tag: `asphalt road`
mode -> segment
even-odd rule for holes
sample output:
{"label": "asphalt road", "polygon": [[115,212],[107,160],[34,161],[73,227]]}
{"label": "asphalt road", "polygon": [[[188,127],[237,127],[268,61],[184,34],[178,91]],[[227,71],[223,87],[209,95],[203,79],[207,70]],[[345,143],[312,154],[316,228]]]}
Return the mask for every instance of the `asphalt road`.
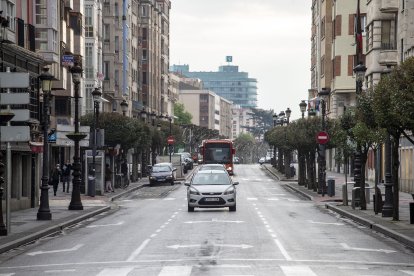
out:
{"label": "asphalt road", "polygon": [[33,244],[0,255],[0,276],[9,275],[130,275],[173,275],[177,276],[202,275],[357,275],[414,275],[414,253],[393,240],[389,239],[346,219],[340,217],[284,188],[282,183],[271,177],[258,165],[237,165],[234,179],[239,181],[236,212],[230,212],[226,209],[198,209],[193,213],[187,213],[186,188],[183,184],[154,186],[141,189],[115,202],[111,211],[79,224],[57,235],[40,240]]}

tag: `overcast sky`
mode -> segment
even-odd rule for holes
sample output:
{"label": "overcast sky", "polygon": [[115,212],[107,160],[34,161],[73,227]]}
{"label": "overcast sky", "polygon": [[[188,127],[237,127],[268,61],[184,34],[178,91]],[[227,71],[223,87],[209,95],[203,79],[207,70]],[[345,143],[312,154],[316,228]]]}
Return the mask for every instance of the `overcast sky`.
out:
{"label": "overcast sky", "polygon": [[177,64],[190,64],[190,71],[217,71],[220,65],[226,65],[225,56],[233,56],[233,65],[238,65],[240,71],[248,72],[250,77],[258,79],[258,108],[275,110],[277,113],[289,107],[292,111],[292,118],[297,118],[301,116],[299,108],[299,102],[307,97],[307,91],[310,87],[310,65],[311,5],[309,0],[171,0],[172,4],[170,19],[170,65]]}

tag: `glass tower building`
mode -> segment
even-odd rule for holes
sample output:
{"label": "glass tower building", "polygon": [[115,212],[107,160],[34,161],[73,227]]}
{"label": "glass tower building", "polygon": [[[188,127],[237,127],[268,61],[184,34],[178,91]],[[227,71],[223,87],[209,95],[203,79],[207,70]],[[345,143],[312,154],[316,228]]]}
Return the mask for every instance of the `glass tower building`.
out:
{"label": "glass tower building", "polygon": [[218,95],[244,108],[257,108],[257,80],[249,77],[247,72],[239,72],[238,66],[232,65],[228,65],[220,66],[218,71],[208,72],[193,72],[189,70],[189,65],[172,65],[171,71],[179,73],[189,78],[198,78],[202,80],[204,89],[213,91]]}

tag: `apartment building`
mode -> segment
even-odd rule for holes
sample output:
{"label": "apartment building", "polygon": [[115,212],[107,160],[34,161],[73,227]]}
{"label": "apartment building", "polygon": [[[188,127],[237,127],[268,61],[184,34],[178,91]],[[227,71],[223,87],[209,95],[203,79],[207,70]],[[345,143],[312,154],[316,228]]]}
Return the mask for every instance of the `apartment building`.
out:
{"label": "apartment building", "polygon": [[140,97],[143,106],[147,112],[154,112],[157,114],[173,114],[172,104],[170,103],[174,97],[169,87],[169,15],[172,3],[168,0],[141,0],[139,3],[140,16],[139,29],[140,33],[139,42],[142,62],[140,86],[142,90]]}

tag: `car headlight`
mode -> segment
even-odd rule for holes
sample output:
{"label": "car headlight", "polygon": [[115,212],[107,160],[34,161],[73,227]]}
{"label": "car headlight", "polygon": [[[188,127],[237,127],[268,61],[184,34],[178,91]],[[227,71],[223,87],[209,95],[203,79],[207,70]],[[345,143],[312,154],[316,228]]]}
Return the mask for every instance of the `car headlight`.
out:
{"label": "car headlight", "polygon": [[234,194],[235,190],[235,188],[233,187],[231,187],[227,189],[224,193],[224,195],[227,195]]}
{"label": "car headlight", "polygon": [[232,169],[232,167],[225,168],[229,171],[233,170]]}
{"label": "car headlight", "polygon": [[200,195],[199,191],[194,188],[190,187],[192,188],[189,188],[189,193],[193,195]]}
{"label": "car headlight", "polygon": [[157,179],[153,176],[150,176],[150,179]]}
{"label": "car headlight", "polygon": [[168,179],[171,179],[173,177],[170,175],[165,177]]}

